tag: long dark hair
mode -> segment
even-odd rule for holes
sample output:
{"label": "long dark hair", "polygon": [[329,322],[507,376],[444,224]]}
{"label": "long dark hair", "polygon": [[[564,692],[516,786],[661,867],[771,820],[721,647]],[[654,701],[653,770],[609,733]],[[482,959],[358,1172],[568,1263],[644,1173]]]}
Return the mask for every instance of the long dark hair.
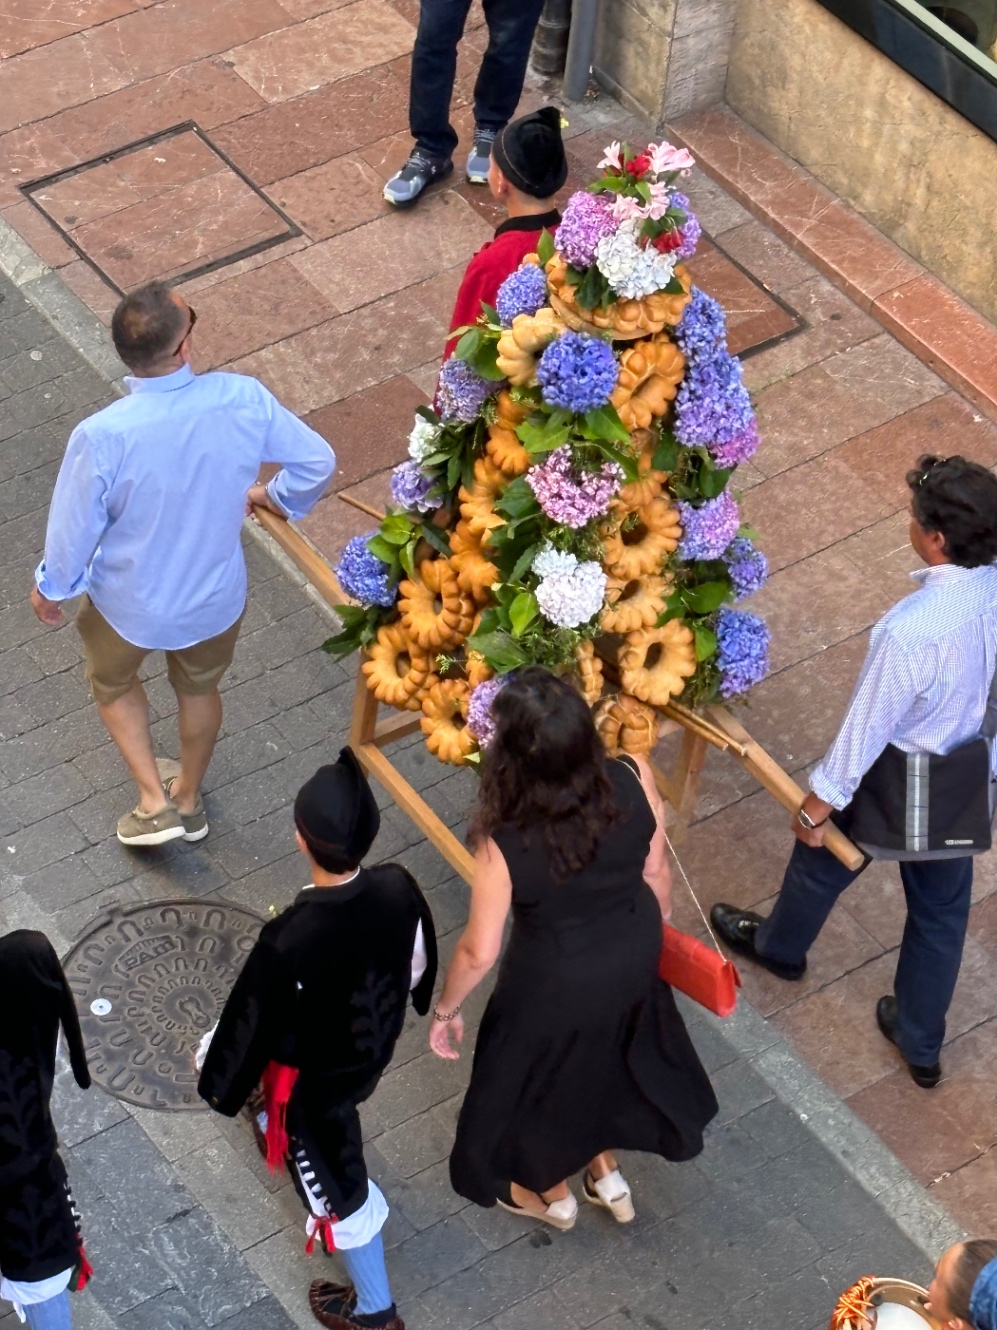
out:
{"label": "long dark hair", "polygon": [[478,804],[470,827],[471,844],[480,844],[502,826],[542,830],[554,878],[562,881],[582,871],[594,860],[602,836],[619,815],[603,749],[587,704],[573,685],[533,665],[515,673],[497,695],[491,707],[497,729],[484,758]]}

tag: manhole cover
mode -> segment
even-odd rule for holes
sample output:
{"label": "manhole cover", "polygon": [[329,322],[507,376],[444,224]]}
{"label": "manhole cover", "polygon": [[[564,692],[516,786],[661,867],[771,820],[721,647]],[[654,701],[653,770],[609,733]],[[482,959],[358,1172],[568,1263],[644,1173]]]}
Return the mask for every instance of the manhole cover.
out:
{"label": "manhole cover", "polygon": [[181,1110],[207,1108],[197,1094],[193,1054],[204,1033],[214,1026],[234,981],[265,920],[239,905],[186,899],[163,901],[114,910],[102,916],[64,959],[64,969],[77,1003],[90,1070],[94,1081],[119,1099],[148,1108]]}

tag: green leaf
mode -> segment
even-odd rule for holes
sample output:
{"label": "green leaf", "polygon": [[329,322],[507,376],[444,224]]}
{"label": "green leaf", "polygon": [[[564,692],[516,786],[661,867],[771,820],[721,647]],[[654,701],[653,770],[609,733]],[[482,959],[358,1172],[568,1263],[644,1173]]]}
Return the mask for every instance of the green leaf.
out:
{"label": "green leaf", "polygon": [[342,631],[330,638],[322,644],[322,649],[329,654],[338,657],[343,657],[373,641],[377,628],[388,612],[382,607],[365,607],[353,605],[344,605],[336,607],[336,614],[343,626]]}
{"label": "green leaf", "polygon": [[401,545],[411,538],[413,527],[413,522],[406,514],[396,513],[388,516],[382,521],[379,534],[384,540],[393,545]]}
{"label": "green leaf", "polygon": [[678,464],[679,454],[679,445],[673,434],[669,431],[662,429],[660,439],[652,460],[653,469],[670,473],[674,472]]}
{"label": "green leaf", "polygon": [[746,522],[741,524],[736,533],[738,537],[747,538],[756,543],[759,538],[759,532],[749,523]]}
{"label": "green leaf", "polygon": [[615,299],[608,282],[594,262],[587,270],[575,289],[575,296],[578,306],[584,310],[591,310],[608,307]]}
{"label": "green leaf", "polygon": [[584,417],[584,423],[592,433],[594,438],[624,444],[630,444],[630,434],[622,422],[615,407],[610,402],[605,405],[588,411]]}
{"label": "green leaf", "polygon": [[414,539],[400,549],[398,556],[402,567],[409,578],[413,578],[415,575],[414,553],[415,554],[416,541]]}
{"label": "green leaf", "polygon": [[379,559],[390,566],[394,563],[397,557],[397,549],[380,536],[374,536],[367,543],[368,549]]}
{"label": "green leaf", "polygon": [[673,619],[683,617],[685,612],[685,605],[682,590],[674,590],[665,601],[664,607],[655,624],[660,627]]}
{"label": "green leaf", "polygon": [[517,436],[528,452],[546,452],[558,447],[566,441],[571,431],[571,413],[559,408],[548,415],[536,412],[516,429]]}
{"label": "green leaf", "polygon": [[507,672],[526,663],[527,657],[523,649],[508,632],[500,630],[488,633],[484,633],[480,630],[467,639],[468,645],[483,656],[492,667],[500,672]]}
{"label": "green leaf", "polygon": [[697,661],[703,661],[716,653],[718,643],[716,633],[703,622],[692,622],[692,628],[695,654]]}
{"label": "green leaf", "polygon": [[518,519],[532,512],[540,510],[534,493],[524,477],[519,476],[509,484],[496,501],[495,510],[511,519]]}
{"label": "green leaf", "polygon": [[461,479],[461,460],[459,454],[454,454],[448,459],[446,481],[448,490],[454,490],[457,486]]}
{"label": "green leaf", "polygon": [[553,237],[550,231],[545,228],[542,231],[537,246],[537,252],[541,265],[545,266],[553,256],[555,252]]}
{"label": "green leaf", "polygon": [[532,592],[523,591],[518,594],[511,604],[509,614],[513,635],[518,638],[540,613],[536,598]]}
{"label": "green leaf", "polygon": [[459,359],[467,361],[479,350],[482,340],[482,331],[476,327],[471,327],[458,341],[453,354]]}
{"label": "green leaf", "polygon": [[705,467],[700,471],[699,482],[699,488],[704,497],[711,499],[717,497],[725,488],[734,468],[718,469]]}
{"label": "green leaf", "polygon": [[719,608],[729,597],[732,589],[729,581],[715,581],[701,584],[697,586],[686,588],[683,594],[685,602],[689,609],[696,614],[708,614]]}
{"label": "green leaf", "polygon": [[469,360],[475,371],[488,381],[495,382],[505,381],[506,375],[502,370],[498,368],[497,361],[498,350],[496,340],[487,339]]}
{"label": "green leaf", "polygon": [[537,552],[537,543],[531,543],[521,554],[517,560],[508,579],[513,582],[519,582],[531,566]]}
{"label": "green leaf", "polygon": [[651,203],[651,193],[650,188],[646,181],[641,180],[636,183],[636,191],[645,204]]}
{"label": "green leaf", "polygon": [[425,522],[420,525],[420,534],[434,549],[445,556],[450,556],[450,543],[446,532],[430,522]]}
{"label": "green leaf", "polygon": [[497,610],[493,607],[489,607],[482,613],[477,633],[480,635],[488,635],[493,633],[499,629],[500,623]]}
{"label": "green leaf", "polygon": [[665,294],[681,294],[685,291],[681,282],[677,277],[673,277],[664,289]]}
{"label": "green leaf", "polygon": [[485,317],[487,322],[491,324],[499,324],[499,319],[497,313],[493,306],[482,300],[481,305],[482,312]]}

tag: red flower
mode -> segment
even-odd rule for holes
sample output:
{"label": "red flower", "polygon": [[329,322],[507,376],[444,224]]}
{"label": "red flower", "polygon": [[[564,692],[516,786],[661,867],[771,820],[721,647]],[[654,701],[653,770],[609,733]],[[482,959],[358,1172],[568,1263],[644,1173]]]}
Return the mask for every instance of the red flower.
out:
{"label": "red flower", "polygon": [[677,228],[670,231],[660,234],[652,240],[652,244],[660,253],[667,253],[679,247],[682,243],[682,232]]}
{"label": "red flower", "polygon": [[625,162],[625,168],[626,172],[640,179],[650,167],[651,163],[650,157],[645,153],[643,153]]}

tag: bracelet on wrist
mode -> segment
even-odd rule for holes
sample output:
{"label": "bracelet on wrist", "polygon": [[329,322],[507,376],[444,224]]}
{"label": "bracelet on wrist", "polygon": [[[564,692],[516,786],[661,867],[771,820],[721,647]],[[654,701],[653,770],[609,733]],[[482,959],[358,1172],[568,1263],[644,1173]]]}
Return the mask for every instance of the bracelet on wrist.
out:
{"label": "bracelet on wrist", "polygon": [[461,1004],[458,1004],[450,1013],[443,1013],[435,1006],[433,1010],[433,1018],[443,1023],[451,1022],[459,1013],[461,1009]]}

